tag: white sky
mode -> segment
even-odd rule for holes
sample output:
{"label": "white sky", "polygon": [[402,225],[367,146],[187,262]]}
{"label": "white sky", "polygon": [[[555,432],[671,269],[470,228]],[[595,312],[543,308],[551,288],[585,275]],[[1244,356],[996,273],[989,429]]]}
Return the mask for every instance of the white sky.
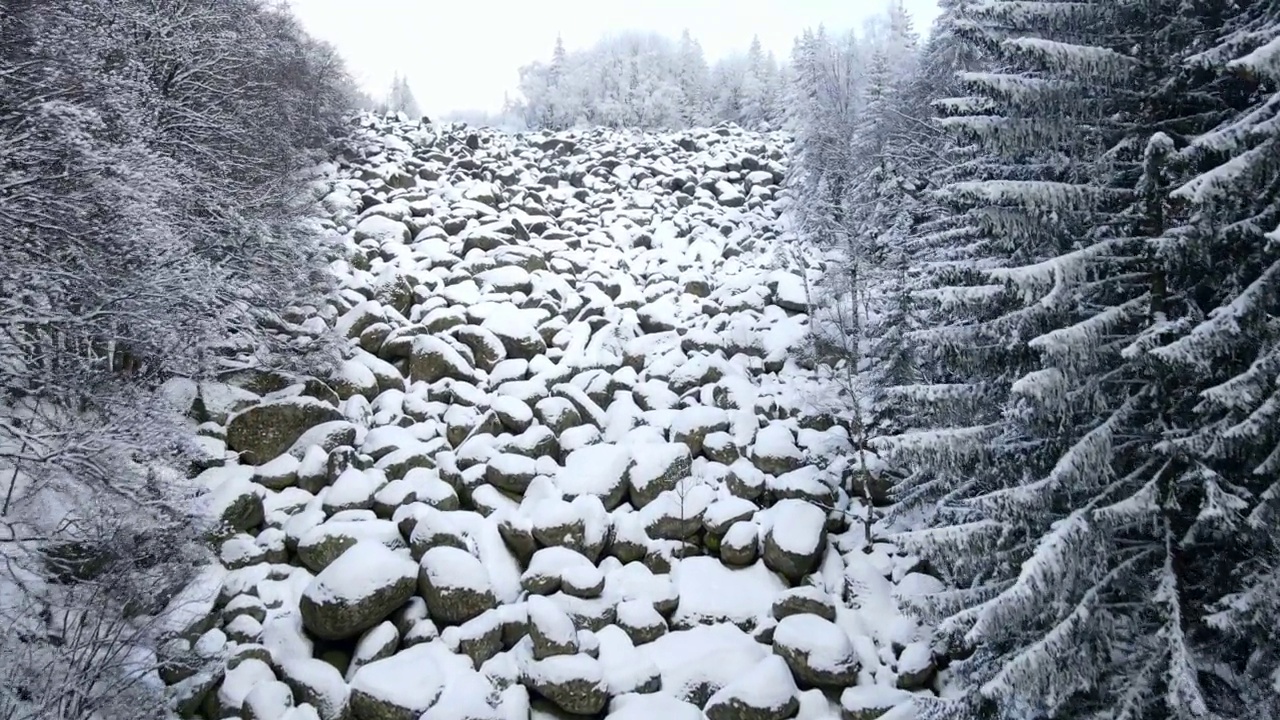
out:
{"label": "white sky", "polygon": [[[568,49],[589,46],[606,33],[622,30],[654,31],[674,38],[686,27],[701,43],[709,60],[746,49],[754,35],[759,35],[764,46],[784,58],[802,29],[824,23],[830,31],[861,27],[864,20],[883,11],[886,0],[469,0],[288,0],[311,34],[334,44],[346,59],[351,71],[365,88],[380,97],[397,71],[407,76],[424,112],[433,115],[455,110],[499,110],[505,91],[515,91],[518,67],[537,59],[549,59],[557,34],[561,34]],[[904,0],[922,35],[937,14],[935,0]]]}

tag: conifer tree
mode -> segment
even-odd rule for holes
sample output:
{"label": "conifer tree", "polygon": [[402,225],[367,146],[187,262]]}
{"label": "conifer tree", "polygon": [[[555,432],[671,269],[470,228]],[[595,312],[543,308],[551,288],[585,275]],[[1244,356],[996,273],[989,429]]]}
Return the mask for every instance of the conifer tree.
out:
{"label": "conifer tree", "polygon": [[[1178,2],[1040,3],[960,1],[945,7],[944,21],[982,63],[960,75],[968,93],[940,102],[944,124],[978,152],[947,171],[953,176],[937,193],[953,229],[931,294],[941,309],[917,339],[933,348],[948,381],[916,395],[938,399],[939,410],[921,412],[920,426],[884,442],[913,473],[910,499],[930,498],[937,527],[900,538],[930,554],[958,589],[929,603],[941,619],[941,637],[964,659],[953,667],[970,692],[930,709],[940,717],[1141,717],[1202,716],[1209,711],[1189,632],[1195,609],[1185,603],[1196,572],[1187,569],[1177,530],[1195,493],[1185,493],[1161,451],[1167,438],[1152,432],[1179,412],[1168,405],[1170,377],[1145,358],[1140,347],[1165,330],[1153,308],[1163,274],[1150,249],[1163,245],[1164,228],[1149,223],[1162,205],[1172,133],[1189,133],[1213,115],[1196,106],[1197,80],[1179,69],[1198,28]],[[1181,83],[1191,102],[1161,102],[1160,94]]]}

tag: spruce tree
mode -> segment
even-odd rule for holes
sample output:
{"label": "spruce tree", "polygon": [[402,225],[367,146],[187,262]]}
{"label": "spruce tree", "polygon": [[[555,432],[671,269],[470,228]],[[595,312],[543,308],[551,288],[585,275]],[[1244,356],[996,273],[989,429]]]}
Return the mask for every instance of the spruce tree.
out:
{"label": "spruce tree", "polygon": [[[960,659],[952,668],[967,692],[928,709],[936,717],[1204,717],[1210,710],[1189,629],[1195,622],[1187,594],[1201,581],[1180,546],[1190,493],[1162,449],[1168,444],[1160,432],[1181,410],[1169,404],[1172,379],[1143,354],[1144,345],[1163,338],[1163,261],[1152,251],[1167,244],[1161,221],[1173,142],[1213,117],[1212,103],[1199,107],[1198,80],[1180,68],[1206,11],[1179,2],[1135,1],[1103,3],[951,2],[943,18],[982,63],[961,75],[967,93],[941,102],[942,123],[977,150],[935,195],[951,219],[952,241],[939,254],[932,296],[941,308],[917,339],[930,346],[948,382],[918,393],[918,399],[938,398],[942,410],[920,413],[927,422],[884,443],[913,470],[911,500],[930,500],[936,527],[899,538],[927,553],[958,590],[931,599],[943,642]],[[1182,86],[1191,101],[1170,102],[1164,93]]]}

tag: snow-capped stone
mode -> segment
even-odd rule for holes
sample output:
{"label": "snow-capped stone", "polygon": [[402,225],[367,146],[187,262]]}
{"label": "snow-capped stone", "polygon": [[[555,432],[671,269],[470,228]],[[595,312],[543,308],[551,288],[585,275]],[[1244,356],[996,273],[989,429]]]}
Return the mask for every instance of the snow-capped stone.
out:
{"label": "snow-capped stone", "polygon": [[502,648],[504,626],[501,613],[497,609],[487,611],[461,625],[445,628],[440,637],[452,650],[469,658],[475,667],[479,667],[496,655]]}
{"label": "snow-capped stone", "polygon": [[438,641],[415,645],[386,658],[366,665],[357,672],[351,683],[350,706],[355,717],[360,720],[417,720],[436,703],[451,675],[469,667],[468,659],[449,653]]}
{"label": "snow-capped stone", "polygon": [[281,678],[289,687],[297,704],[301,705],[306,704],[312,706],[322,720],[340,720],[347,716],[350,690],[341,673],[331,664],[312,657],[286,659],[280,663]]}
{"label": "snow-capped stone", "polygon": [[660,637],[668,631],[667,622],[655,608],[651,602],[636,600],[625,600],[617,605],[616,612],[617,626],[625,632],[634,644],[639,645],[651,642]]}
{"label": "snow-capped stone", "polygon": [[757,619],[768,616],[773,598],[786,589],[785,584],[762,564],[758,563],[749,567],[736,569],[727,567],[711,557],[690,557],[676,563],[670,575],[680,600],[678,608],[672,619],[673,623],[681,627],[717,622],[729,622],[747,628],[754,627]]}
{"label": "snow-capped stone", "polygon": [[322,508],[330,516],[345,510],[370,510],[373,506],[374,495],[385,482],[385,476],[376,471],[367,471],[349,467],[338,475],[323,497]]}
{"label": "snow-capped stone", "polygon": [[658,667],[661,675],[663,692],[701,707],[718,691],[732,683],[769,655],[769,650],[740,629],[730,624],[719,624],[694,627],[690,629],[670,632],[653,642],[640,648]]}
{"label": "snow-capped stone", "polygon": [[532,480],[538,473],[538,464],[535,459],[511,453],[501,453],[487,460],[485,480],[490,484],[502,490],[519,495],[523,494]]}
{"label": "snow-capped stone", "polygon": [[726,411],[719,408],[704,406],[697,406],[682,409],[671,421],[671,438],[674,442],[685,443],[693,455],[701,455],[704,439],[713,433],[727,431],[730,427]]}
{"label": "snow-capped stone", "polygon": [[298,476],[299,459],[287,454],[283,454],[256,468],[253,477],[254,481],[271,490],[281,490],[296,484]]}
{"label": "snow-capped stone", "polygon": [[810,586],[803,586],[788,590],[778,596],[774,601],[772,607],[772,615],[775,619],[780,621],[792,615],[807,613],[818,615],[824,619],[832,622],[836,622],[836,607],[829,594],[821,588]]}
{"label": "snow-capped stone", "polygon": [[585,654],[558,655],[530,662],[526,672],[525,681],[528,686],[563,710],[576,715],[593,715],[603,710],[609,700],[599,661]]}
{"label": "snow-capped stone", "polygon": [[816,569],[826,544],[826,513],[819,507],[797,499],[784,499],[770,509],[772,524],[765,537],[763,556],[766,565],[795,582]]}
{"label": "snow-capped stone", "polygon": [[540,660],[557,655],[565,655],[577,653],[580,648],[576,629],[569,615],[559,606],[544,596],[534,595],[527,600],[528,623],[534,659]]}
{"label": "snow-capped stone", "polygon": [[833,489],[826,481],[824,471],[812,465],[798,468],[767,480],[766,486],[770,494],[776,499],[798,499],[822,506],[832,506],[834,494]]}
{"label": "snow-capped stone", "polygon": [[444,623],[459,624],[467,621],[496,606],[496,600],[491,579],[484,565],[477,558],[466,551],[455,547],[431,547],[422,556],[419,577],[419,589],[426,602],[432,618]]}
{"label": "snow-capped stone", "polygon": [[302,593],[300,608],[303,622],[308,631],[321,638],[335,640],[351,637],[379,623],[412,595],[418,570],[406,553],[390,550],[378,542],[362,541],[349,548],[315,577]]}
{"label": "snow-capped stone", "polygon": [[358,541],[366,540],[380,543],[391,549],[405,547],[401,534],[394,523],[374,518],[349,520],[333,519],[313,527],[301,535],[295,547],[299,561],[313,572],[319,573]]}
{"label": "snow-capped stone", "polygon": [[556,486],[570,499],[582,495],[594,495],[600,498],[606,509],[612,509],[621,504],[627,493],[626,475],[631,453],[627,448],[612,444],[603,444],[582,447],[572,451],[565,459],[564,467],[556,475]]}
{"label": "snow-capped stone", "polygon": [[745,674],[724,687],[710,697],[704,709],[709,720],[783,720],[794,716],[799,707],[798,688],[784,660],[774,654],[761,660]]}
{"label": "snow-capped stone", "polygon": [[749,459],[740,458],[729,465],[725,478],[726,486],[733,495],[749,500],[756,500],[764,491],[766,480],[764,473],[753,465]]}
{"label": "snow-capped stone", "polygon": [[243,707],[245,700],[258,685],[274,683],[277,679],[271,667],[261,659],[249,658],[228,669],[215,695],[216,707],[229,713],[239,713]]}
{"label": "snow-capped stone", "polygon": [[379,243],[390,241],[396,241],[406,243],[411,239],[409,228],[400,220],[378,214],[374,214],[360,220],[355,229],[354,240],[358,243],[363,240],[372,240]]}
{"label": "snow-capped stone", "polygon": [[844,687],[856,682],[859,663],[852,644],[842,629],[834,623],[815,614],[799,614],[788,616],[779,622],[773,633],[773,650],[784,659],[797,679],[809,685],[824,687]]}
{"label": "snow-capped stone", "polygon": [[[358,428],[349,420],[336,420],[318,424],[305,431],[288,449],[288,454],[301,460],[299,468],[299,486],[313,492],[319,489],[303,483],[303,474],[309,474],[306,461],[308,454],[317,449],[328,458],[327,454],[341,447],[349,447],[354,445],[359,432]],[[324,477],[320,484],[326,483],[330,478]]]}
{"label": "snow-capped stone", "polygon": [[799,468],[804,461],[803,451],[796,445],[794,435],[784,424],[776,421],[768,424],[757,433],[753,451],[753,459],[756,466],[766,473],[780,475]]}
{"label": "snow-capped stone", "polygon": [[809,312],[809,302],[808,293],[804,279],[792,273],[784,272],[779,272],[774,274],[771,280],[773,287],[773,302],[784,309],[794,312],[805,313]]}
{"label": "snow-capped stone", "polygon": [[476,367],[487,372],[491,371],[501,362],[507,359],[507,351],[499,338],[491,332],[481,327],[470,325],[460,325],[451,329],[450,334],[469,349],[475,362]]}
{"label": "snow-capped stone", "polygon": [[754,564],[759,556],[759,536],[758,527],[754,522],[740,521],[730,526],[721,540],[719,548],[721,560],[727,565],[738,567],[744,567]]}
{"label": "snow-capped stone", "polygon": [[650,720],[654,718],[662,718],[662,720],[705,720],[702,712],[696,705],[662,694],[647,694],[632,693],[615,696],[610,704],[607,720]]}
{"label": "snow-capped stone", "polygon": [[936,670],[933,654],[927,642],[916,641],[907,645],[898,656],[896,666],[898,687],[909,690],[924,688],[932,678]]}
{"label": "snow-capped stone", "polygon": [[841,720],[876,720],[894,708],[911,702],[911,694],[896,688],[879,685],[856,685],[845,689],[840,696]]}
{"label": "snow-capped stone", "polygon": [[491,314],[482,322],[481,327],[498,337],[510,358],[525,359],[534,358],[546,351],[546,343],[537,330],[536,323],[530,313],[511,306],[502,308]]}
{"label": "snow-capped stone", "polygon": [[264,518],[263,498],[266,493],[265,489],[252,481],[253,468],[239,466],[209,468],[196,478],[195,483],[212,490],[200,500],[205,513],[216,521],[226,533],[247,531],[260,525]]}
{"label": "snow-capped stone", "polygon": [[565,573],[574,572],[587,573],[599,571],[591,561],[580,553],[570,548],[554,546],[536,550],[521,577],[521,584],[526,591],[536,594],[549,595],[559,590]]}
{"label": "snow-capped stone", "polygon": [[348,359],[337,368],[330,380],[330,386],[337,394],[339,398],[344,400],[355,395],[360,395],[370,400],[376,398],[380,390],[378,380],[371,369],[365,364],[353,359]]}
{"label": "snow-capped stone", "polygon": [[560,588],[565,594],[584,599],[591,599],[599,597],[603,591],[606,579],[597,567],[579,564],[562,570]]}
{"label": "snow-capped stone", "polygon": [[290,688],[284,683],[277,680],[257,684],[248,694],[243,701],[240,713],[244,720],[265,720],[282,717],[294,706],[294,700]]}
{"label": "snow-capped stone", "polygon": [[759,509],[755,504],[747,500],[733,496],[718,499],[709,505],[703,515],[703,525],[708,534],[718,538],[723,537],[730,527],[740,521],[750,520]]}
{"label": "snow-capped stone", "polygon": [[920,597],[940,593],[945,590],[945,585],[937,578],[920,572],[912,572],[903,576],[896,584],[894,590],[895,594],[904,597]]}
{"label": "snow-capped stone", "polygon": [[640,444],[633,449],[630,466],[627,470],[627,485],[631,504],[637,508],[642,508],[658,497],[662,492],[674,489],[679,481],[689,476],[691,469],[691,457],[689,447],[683,443]]}
{"label": "snow-capped stone", "polygon": [[399,644],[400,638],[399,632],[394,624],[388,621],[384,621],[363,633],[357,640],[346,675],[348,681],[353,678],[355,673],[363,666],[391,656],[396,650]]}
{"label": "snow-capped stone", "polygon": [[420,335],[413,339],[412,348],[409,364],[409,376],[411,380],[419,380],[431,383],[447,378],[458,380],[469,380],[474,376],[474,370],[465,358],[453,347],[439,337]]}
{"label": "snow-capped stone", "polygon": [[230,417],[227,426],[227,447],[240,453],[241,462],[248,464],[264,463],[275,458],[289,449],[304,432],[322,423],[344,419],[341,413],[333,406],[320,400],[305,396],[296,396],[264,402],[241,411]]}
{"label": "snow-capped stone", "polygon": [[534,412],[527,403],[518,398],[507,396],[494,396],[491,400],[491,408],[506,429],[516,435],[527,431],[534,420]]}

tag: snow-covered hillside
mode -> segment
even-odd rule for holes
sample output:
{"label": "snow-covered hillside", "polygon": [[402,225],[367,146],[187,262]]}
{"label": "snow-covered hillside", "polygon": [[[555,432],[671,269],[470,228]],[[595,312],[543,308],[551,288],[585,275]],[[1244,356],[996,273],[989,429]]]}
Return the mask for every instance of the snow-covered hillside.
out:
{"label": "snow-covered hillside", "polygon": [[792,357],[807,341],[806,286],[779,250],[784,139],[725,128],[661,135],[598,131],[520,136],[367,119],[353,147],[332,169],[322,219],[349,244],[350,259],[334,266],[344,289],[286,318],[299,339],[335,328],[352,346],[337,376],[285,386],[267,379],[203,388],[198,409],[209,468],[198,477],[209,510],[224,521],[219,560],[178,602],[165,655],[217,658],[212,671],[166,673],[183,715],[254,720],[472,720],[571,717],[742,720],[909,717],[911,693],[934,693],[940,683],[925,629],[898,608],[905,595],[934,592],[939,584],[889,544],[863,547],[860,506],[838,486],[852,446],[824,400],[825,387]]}

